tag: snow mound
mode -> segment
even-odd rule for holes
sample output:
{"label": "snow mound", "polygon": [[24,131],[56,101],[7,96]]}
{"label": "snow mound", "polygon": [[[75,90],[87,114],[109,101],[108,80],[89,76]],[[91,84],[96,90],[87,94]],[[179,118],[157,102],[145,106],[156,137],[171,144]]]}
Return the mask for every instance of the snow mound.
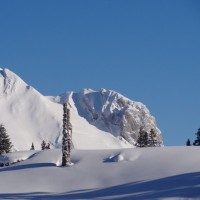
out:
{"label": "snow mound", "polygon": [[105,159],[106,162],[116,162],[127,161],[127,162],[131,161],[135,161],[140,157],[140,153],[136,152],[135,151],[134,155],[132,149],[131,151],[125,150],[127,151],[123,151],[115,155],[112,155]]}
{"label": "snow mound", "polygon": [[30,158],[34,155],[35,155],[37,151],[18,151],[20,152],[11,153],[0,155],[0,163],[5,163],[3,164],[10,163],[15,163],[20,162],[26,160]]}

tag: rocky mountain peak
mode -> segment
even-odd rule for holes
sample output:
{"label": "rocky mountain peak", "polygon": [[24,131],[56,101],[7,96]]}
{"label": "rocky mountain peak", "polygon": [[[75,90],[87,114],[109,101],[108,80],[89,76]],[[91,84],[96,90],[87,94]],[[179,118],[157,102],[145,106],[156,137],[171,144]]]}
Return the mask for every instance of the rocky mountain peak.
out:
{"label": "rocky mountain peak", "polygon": [[125,97],[117,92],[112,90],[100,89],[99,91],[95,91],[90,89],[85,92],[85,90],[79,93],[73,93],[72,98],[78,111],[79,115],[87,119],[88,122],[101,130],[106,131],[111,133],[115,136],[121,136],[126,139],[129,143],[135,144],[139,132],[142,128],[145,131],[150,132],[151,129],[154,129],[157,135],[159,141],[162,143],[161,131],[159,129],[156,124],[155,118],[152,116],[146,106],[142,103],[133,101]]}

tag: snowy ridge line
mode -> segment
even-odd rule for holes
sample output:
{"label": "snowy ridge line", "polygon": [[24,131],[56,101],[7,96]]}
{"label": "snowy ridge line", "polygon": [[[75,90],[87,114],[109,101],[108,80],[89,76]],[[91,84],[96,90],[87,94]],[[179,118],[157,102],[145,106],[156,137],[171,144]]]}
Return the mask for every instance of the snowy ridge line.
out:
{"label": "snowy ridge line", "polygon": [[51,148],[60,148],[62,144],[62,123],[63,111],[62,106],[63,102],[67,102],[69,104],[71,113],[71,120],[73,131],[72,137],[75,148],[80,149],[106,149],[129,148],[135,144],[141,126],[148,131],[152,128],[156,131],[158,138],[162,142],[161,132],[157,127],[155,120],[150,114],[146,107],[139,103],[130,100],[116,92],[111,90],[101,89],[100,91],[96,91],[89,89],[85,89],[78,93],[72,92],[66,92],[62,95],[51,97],[44,96],[32,87],[27,84],[19,77],[14,73],[7,69],[0,70],[0,112],[5,114],[3,118],[2,118],[0,123],[3,123],[9,134],[15,150],[29,150],[33,142],[36,150],[41,149],[41,142],[44,140],[51,144]]}

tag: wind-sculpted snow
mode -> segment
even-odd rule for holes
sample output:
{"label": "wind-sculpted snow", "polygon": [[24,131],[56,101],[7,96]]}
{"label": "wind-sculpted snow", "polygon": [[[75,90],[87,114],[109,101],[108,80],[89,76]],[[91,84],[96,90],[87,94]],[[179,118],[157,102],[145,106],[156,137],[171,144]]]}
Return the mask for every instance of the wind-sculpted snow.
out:
{"label": "wind-sculpted snow", "polygon": [[31,199],[35,200],[41,199],[45,200],[86,199],[109,199],[131,200],[135,199],[140,200],[187,200],[191,199],[196,200],[200,199],[200,191],[199,180],[200,174],[199,170],[200,162],[199,156],[200,152],[200,148],[196,147],[156,147],[152,148],[137,148],[127,149],[105,150],[73,150],[71,158],[74,165],[70,167],[60,167],[62,155],[61,150],[28,151],[6,154],[9,160],[25,159],[25,160],[7,167],[0,168],[0,178],[2,182],[0,189],[0,199]]}
{"label": "wind-sculpted snow", "polygon": [[140,153],[138,152],[133,154],[133,152],[131,149],[130,151],[126,150],[124,151],[119,151],[121,152],[113,155],[112,155],[105,159],[106,162],[124,162],[133,161],[137,160],[140,156]]}

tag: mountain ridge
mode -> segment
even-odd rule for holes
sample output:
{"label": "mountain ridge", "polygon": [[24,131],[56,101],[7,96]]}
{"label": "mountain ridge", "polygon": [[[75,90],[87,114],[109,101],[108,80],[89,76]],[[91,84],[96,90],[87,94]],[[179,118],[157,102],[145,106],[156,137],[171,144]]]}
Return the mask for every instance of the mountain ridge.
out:
{"label": "mountain ridge", "polygon": [[[162,142],[160,129],[158,129],[154,119],[150,114],[147,108],[141,103],[137,103],[132,101],[120,94],[112,90],[100,89],[98,92],[91,89],[85,89],[78,93],[72,92],[66,92],[61,95],[55,96],[44,96],[31,86],[27,84],[18,76],[13,72],[8,69],[4,69],[0,68],[0,112],[5,114],[3,115],[0,123],[4,123],[16,150],[24,150],[31,147],[30,146],[33,141],[37,150],[40,148],[41,140],[45,140],[50,143],[53,148],[61,147],[62,137],[62,103],[67,101],[71,107],[71,117],[73,128],[73,143],[75,148],[85,149],[114,148],[128,148],[134,145],[138,132],[137,132],[142,123],[146,123],[145,129],[155,128],[159,137],[161,142]],[[144,108],[137,113],[130,115],[131,105],[135,105]],[[137,116],[138,120],[134,121],[135,125],[129,123],[133,121],[133,116]],[[150,126],[149,120],[152,120],[154,126]],[[143,111],[143,115],[139,116],[140,111]],[[27,144],[22,145],[22,141]]]}

